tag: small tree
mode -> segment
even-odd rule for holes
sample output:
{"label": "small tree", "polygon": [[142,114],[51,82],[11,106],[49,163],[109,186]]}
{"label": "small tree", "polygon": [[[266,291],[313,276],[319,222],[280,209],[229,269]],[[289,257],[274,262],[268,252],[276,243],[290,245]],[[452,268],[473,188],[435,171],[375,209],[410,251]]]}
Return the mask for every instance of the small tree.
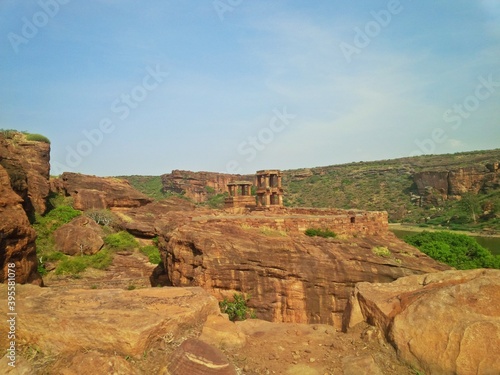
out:
{"label": "small tree", "polygon": [[469,193],[467,193],[462,196],[460,203],[463,209],[464,210],[470,215],[475,225],[477,223],[477,219],[481,211],[481,208],[478,196],[475,194]]}

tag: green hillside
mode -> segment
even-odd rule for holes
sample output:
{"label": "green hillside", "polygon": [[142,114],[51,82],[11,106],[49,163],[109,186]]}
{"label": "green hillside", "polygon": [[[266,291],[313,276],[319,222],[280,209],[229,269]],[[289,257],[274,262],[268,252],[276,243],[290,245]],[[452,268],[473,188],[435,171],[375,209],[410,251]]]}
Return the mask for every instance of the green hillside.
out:
{"label": "green hillside", "polygon": [[[285,192],[285,205],[299,207],[333,207],[349,209],[353,208],[367,210],[387,210],[391,222],[414,223],[423,226],[439,226],[451,229],[464,230],[500,231],[500,190],[498,177],[487,191],[481,191],[478,195],[464,194],[461,200],[445,200],[437,204],[421,203],[413,176],[418,172],[439,171],[452,171],[461,168],[475,168],[479,171],[484,170],[486,164],[500,162],[500,149],[441,155],[432,155],[368,162],[360,162],[338,165],[283,171],[283,185]],[[161,178],[157,176],[121,176],[129,180],[135,188],[156,199],[163,199],[172,193],[163,193]]]}

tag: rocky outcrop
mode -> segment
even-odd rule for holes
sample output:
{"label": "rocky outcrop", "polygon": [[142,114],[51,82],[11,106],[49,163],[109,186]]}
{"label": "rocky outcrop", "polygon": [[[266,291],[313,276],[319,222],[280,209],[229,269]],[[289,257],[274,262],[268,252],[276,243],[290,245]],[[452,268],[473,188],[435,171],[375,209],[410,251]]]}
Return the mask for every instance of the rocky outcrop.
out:
{"label": "rocky outcrop", "polygon": [[59,178],[60,182],[54,182],[50,185],[57,191],[73,198],[73,207],[79,210],[117,208],[139,207],[152,202],[152,199],[133,188],[128,181],[121,179],[108,177],[108,178],[65,172]]}
{"label": "rocky outcrop", "polygon": [[47,208],[47,199],[50,191],[49,182],[50,164],[49,166],[50,154],[50,144],[45,142],[33,141],[27,140],[26,134],[15,132],[11,132],[7,138],[5,135],[0,135],[0,165],[4,167],[10,177],[11,186],[15,192],[23,198],[23,206],[29,217],[34,216],[34,213],[43,214]]}
{"label": "rocky outcrop", "polygon": [[361,283],[356,285],[345,314],[344,330],[363,320],[380,328],[396,349],[400,357],[410,364],[430,374],[500,374],[500,358],[491,352],[491,348],[500,348],[500,270],[449,271],[401,278],[392,283],[384,284]]}
{"label": "rocky outcrop", "polygon": [[96,253],[101,249],[104,244],[102,237],[104,236],[102,229],[94,220],[86,216],[80,216],[68,223],[63,225],[53,233],[56,250],[68,255],[91,255]]}
{"label": "rocky outcrop", "polygon": [[168,233],[174,229],[178,225],[185,221],[189,221],[194,213],[195,205],[187,200],[180,198],[170,198],[136,208],[127,209],[123,209],[115,212],[121,220],[121,227],[133,235],[144,238],[152,238],[163,233]]}
{"label": "rocky outcrop", "polygon": [[[220,299],[225,296],[229,298],[237,291],[251,295],[249,305],[254,308],[259,318],[281,322],[326,323],[340,327],[342,314],[354,284],[361,281],[380,282],[389,282],[403,276],[448,269],[382,229],[379,235],[345,234],[335,239],[313,238],[305,236],[300,225],[307,223],[307,217],[297,214],[295,225],[293,215],[282,217],[264,213],[259,220],[248,216],[206,217],[196,217],[160,239],[160,245],[163,252],[168,276],[173,286],[201,286]],[[310,214],[309,223],[313,226],[318,217]]]}
{"label": "rocky outcrop", "polygon": [[[171,341],[183,339],[188,331],[200,325],[212,314],[219,314],[218,302],[200,288],[154,288],[133,290],[113,289],[78,289],[38,288],[28,285],[19,285],[16,290],[16,310],[27,318],[16,320],[16,342],[19,349],[27,344],[56,358],[74,357],[77,353],[98,352],[105,358],[118,355],[122,358],[131,358],[140,359],[153,346],[161,344],[165,340]],[[8,325],[3,323],[0,327],[0,348],[4,354],[8,346],[7,333]],[[59,364],[55,363],[53,369],[46,369],[43,373],[59,374]],[[3,303],[0,307],[1,315],[7,316],[7,304]],[[7,295],[7,285],[0,285],[0,295]],[[87,370],[76,373],[89,373]],[[61,365],[68,365],[69,361]]]}
{"label": "rocky outcrop", "polygon": [[28,218],[22,206],[22,198],[12,190],[10,180],[6,170],[0,165],[0,283],[6,283],[9,277],[8,264],[15,264],[15,279],[17,283],[34,283],[41,284],[41,279],[37,271],[36,245],[35,244],[36,234],[33,228],[31,228]]}
{"label": "rocky outcrop", "polygon": [[423,197],[424,202],[436,205],[445,200],[450,199],[456,199],[466,193],[478,194],[479,193],[488,193],[496,189],[500,188],[500,171],[498,163],[488,163],[483,165],[471,166],[447,170],[436,170],[422,171],[414,174],[413,178],[417,188],[419,195]]}
{"label": "rocky outcrop", "polygon": [[236,180],[240,181],[244,180],[250,182],[254,182],[254,175],[247,176],[207,172],[195,172],[179,170],[174,170],[169,174],[162,175],[163,190],[166,192],[172,192],[184,195],[197,203],[205,202],[210,195],[228,192],[227,184]]}

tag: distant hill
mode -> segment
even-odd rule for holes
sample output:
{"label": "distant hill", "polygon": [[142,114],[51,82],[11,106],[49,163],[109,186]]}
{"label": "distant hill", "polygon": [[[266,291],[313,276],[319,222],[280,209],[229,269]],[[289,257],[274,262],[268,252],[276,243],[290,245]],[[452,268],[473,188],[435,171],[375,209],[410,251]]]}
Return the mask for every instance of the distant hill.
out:
{"label": "distant hill", "polygon": [[[388,210],[390,221],[425,224],[442,225],[455,229],[500,230],[500,149],[490,150],[441,155],[430,155],[369,162],[360,162],[338,165],[290,170],[283,171],[283,184],[285,191],[285,205],[301,207],[324,207],[355,208],[367,210]],[[225,193],[225,189],[214,181],[207,181],[207,175],[212,176],[220,182],[222,174],[201,172],[182,172],[187,175],[182,180],[182,186],[172,186],[173,175],[180,181],[178,170],[174,173],[161,176],[124,176],[139,190],[157,199],[176,193],[188,195],[193,188],[199,190],[201,185],[206,185],[206,201],[223,202],[219,197]]]}

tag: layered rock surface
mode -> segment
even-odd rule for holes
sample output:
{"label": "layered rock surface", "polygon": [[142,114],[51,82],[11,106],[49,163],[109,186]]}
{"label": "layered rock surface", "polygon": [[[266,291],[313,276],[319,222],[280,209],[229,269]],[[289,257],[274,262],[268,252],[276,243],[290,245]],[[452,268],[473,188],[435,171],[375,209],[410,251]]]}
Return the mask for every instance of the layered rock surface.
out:
{"label": "layered rock surface", "polygon": [[22,198],[12,190],[9,177],[6,170],[0,165],[0,283],[6,282],[8,278],[8,263],[15,263],[15,278],[17,283],[41,283],[41,279],[37,271],[37,262],[35,242],[36,234],[34,230],[30,225],[28,218],[22,206]]}
{"label": "layered rock surface", "polygon": [[29,216],[33,216],[35,212],[41,214],[45,213],[47,206],[47,200],[50,190],[49,182],[50,164],[50,144],[44,142],[32,141],[27,141],[25,134],[13,132],[9,139],[0,134],[0,165],[4,167],[10,177],[10,182],[14,191],[23,198],[23,207]]}
{"label": "layered rock surface", "polygon": [[53,189],[73,198],[73,207],[79,210],[117,208],[139,207],[152,202],[152,199],[133,188],[128,181],[116,178],[108,178],[65,172],[56,180],[52,184]]}
{"label": "layered rock surface", "polygon": [[375,284],[363,283],[357,284],[345,315],[344,330],[363,320],[379,327],[394,346],[402,359],[430,374],[500,374],[500,359],[496,354],[500,346],[500,270],[449,271],[401,278],[390,284]]}
{"label": "layered rock surface", "polygon": [[380,282],[389,282],[403,276],[446,269],[450,267],[438,263],[382,229],[380,234],[370,236],[346,234],[337,239],[309,238],[299,231],[297,223],[307,223],[307,217],[297,216],[295,226],[293,216],[287,215],[288,225],[284,226],[285,218],[277,216],[252,218],[239,217],[221,218],[197,217],[181,226],[170,234],[161,238],[160,245],[164,253],[165,268],[173,286],[201,286],[220,299],[224,296],[230,298],[236,292],[242,292],[251,296],[249,304],[256,311],[259,318],[280,322],[325,323],[340,327],[342,314],[354,284],[361,281]]}
{"label": "layered rock surface", "polygon": [[[203,324],[209,315],[219,313],[218,302],[200,288],[155,288],[135,290],[111,289],[94,290],[82,289],[61,290],[50,288],[40,288],[29,285],[18,285],[16,292],[16,309],[19,313],[16,323],[16,343],[19,351],[35,346],[44,353],[62,357],[68,356],[75,367],[79,364],[73,360],[77,353],[100,352],[97,356],[107,358],[103,363],[111,363],[109,357],[134,358],[141,358],[148,349],[162,341],[165,336],[171,341],[181,339],[192,328]],[[0,347],[4,353],[8,347],[7,338],[7,325],[3,323],[0,327]],[[55,370],[60,366],[56,362],[52,370],[46,369],[44,373],[63,373]],[[7,316],[7,304],[1,304],[0,311],[3,316]],[[0,295],[7,295],[7,285],[0,285]],[[123,367],[127,361],[115,361],[117,366]],[[80,365],[80,373],[89,373]]]}

